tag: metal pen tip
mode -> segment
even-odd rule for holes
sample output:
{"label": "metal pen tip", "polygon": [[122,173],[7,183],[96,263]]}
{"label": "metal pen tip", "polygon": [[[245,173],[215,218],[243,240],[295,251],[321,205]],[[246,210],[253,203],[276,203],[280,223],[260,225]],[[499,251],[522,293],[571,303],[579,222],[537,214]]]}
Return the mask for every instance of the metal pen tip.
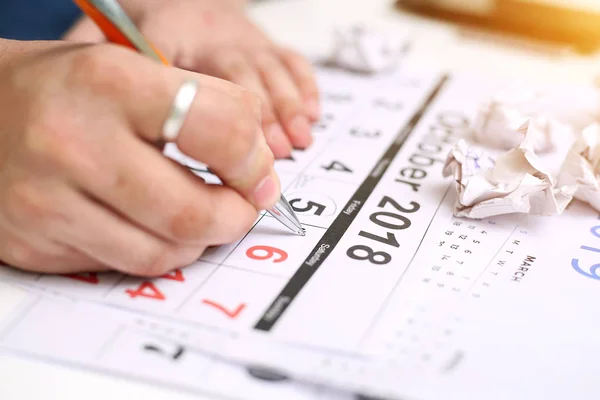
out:
{"label": "metal pen tip", "polygon": [[267,210],[271,215],[285,226],[290,230],[296,234],[300,236],[306,236],[305,231],[300,222],[296,216],[292,208],[287,201],[283,195],[282,195],[279,202],[271,208]]}

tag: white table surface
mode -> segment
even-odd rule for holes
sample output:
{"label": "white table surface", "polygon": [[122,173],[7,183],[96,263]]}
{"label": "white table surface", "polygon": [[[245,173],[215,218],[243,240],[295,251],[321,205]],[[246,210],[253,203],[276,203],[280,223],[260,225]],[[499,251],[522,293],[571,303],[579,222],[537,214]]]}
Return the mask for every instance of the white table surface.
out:
{"label": "white table surface", "polygon": [[[250,11],[252,17],[270,34],[280,42],[294,47],[307,54],[314,55],[326,53],[331,45],[331,29],[335,26],[342,26],[359,22],[387,33],[409,34],[415,42],[409,57],[409,62],[427,67],[431,66],[498,76],[523,78],[538,82],[592,83],[600,72],[600,57],[583,57],[563,51],[534,50],[529,46],[478,40],[461,35],[457,27],[400,13],[392,8],[392,1],[386,0],[270,0],[254,5]],[[115,377],[109,377],[91,372],[36,362],[7,355],[0,354],[0,400],[35,399],[85,400],[105,399],[184,400],[209,400],[208,398],[162,389]],[[5,303],[10,300],[7,293],[0,293],[0,300]]]}

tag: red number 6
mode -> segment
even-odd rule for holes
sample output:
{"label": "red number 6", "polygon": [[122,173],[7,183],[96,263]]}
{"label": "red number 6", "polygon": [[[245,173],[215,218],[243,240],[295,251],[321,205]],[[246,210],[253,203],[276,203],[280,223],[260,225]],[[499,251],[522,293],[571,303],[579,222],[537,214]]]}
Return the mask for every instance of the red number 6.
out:
{"label": "red number 6", "polygon": [[[264,260],[268,259],[272,257],[277,253],[280,257],[272,261],[276,263],[278,262],[282,262],[287,259],[288,255],[285,251],[273,247],[267,246],[253,246],[246,251],[246,254],[249,258],[257,260]],[[256,254],[257,251],[263,251],[267,253],[264,255]]]}

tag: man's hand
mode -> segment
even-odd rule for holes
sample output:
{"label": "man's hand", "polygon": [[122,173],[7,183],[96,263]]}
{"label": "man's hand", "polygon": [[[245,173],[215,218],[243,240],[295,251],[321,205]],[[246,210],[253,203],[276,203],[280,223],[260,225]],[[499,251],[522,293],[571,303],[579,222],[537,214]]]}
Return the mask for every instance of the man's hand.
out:
{"label": "man's hand", "polygon": [[[108,270],[113,269],[139,276],[159,276],[168,271],[194,262],[208,246],[232,242],[242,237],[256,220],[258,211],[274,205],[280,195],[280,185],[273,168],[274,159],[261,130],[260,104],[255,95],[237,85],[218,79],[160,65],[130,50],[112,45],[96,45],[34,42],[26,43],[5,41],[7,49],[0,60],[0,236],[0,258],[14,266],[33,271],[59,273]],[[208,185],[186,169],[166,158],[156,146],[176,93],[183,82],[190,78],[198,81],[200,88],[176,143],[183,153],[210,166],[227,186]]]}
{"label": "man's hand", "polygon": [[[225,79],[245,87],[258,94],[262,105],[262,125],[268,143],[276,158],[289,157],[292,148],[306,148],[312,143],[311,124],[320,118],[319,94],[313,70],[306,59],[292,50],[278,46],[251,22],[244,13],[241,0],[164,0],[142,1],[130,0],[125,2],[129,6],[142,33],[161,50],[175,66]],[[101,40],[91,21],[79,23],[65,38],[73,40]]]}

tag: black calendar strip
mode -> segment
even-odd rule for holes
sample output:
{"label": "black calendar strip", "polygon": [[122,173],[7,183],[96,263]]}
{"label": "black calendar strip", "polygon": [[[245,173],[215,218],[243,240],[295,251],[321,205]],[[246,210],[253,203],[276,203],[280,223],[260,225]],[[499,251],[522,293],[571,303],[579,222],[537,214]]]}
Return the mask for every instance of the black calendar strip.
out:
{"label": "black calendar strip", "polygon": [[369,175],[362,183],[342,210],[352,209],[355,211],[347,213],[341,212],[333,222],[303,263],[288,282],[255,325],[254,329],[262,331],[270,331],[319,267],[334,249],[359,212],[406,141],[429,107],[437,97],[448,80],[449,76],[443,76],[430,95],[413,116],[408,123],[398,134],[393,142],[376,164]]}

